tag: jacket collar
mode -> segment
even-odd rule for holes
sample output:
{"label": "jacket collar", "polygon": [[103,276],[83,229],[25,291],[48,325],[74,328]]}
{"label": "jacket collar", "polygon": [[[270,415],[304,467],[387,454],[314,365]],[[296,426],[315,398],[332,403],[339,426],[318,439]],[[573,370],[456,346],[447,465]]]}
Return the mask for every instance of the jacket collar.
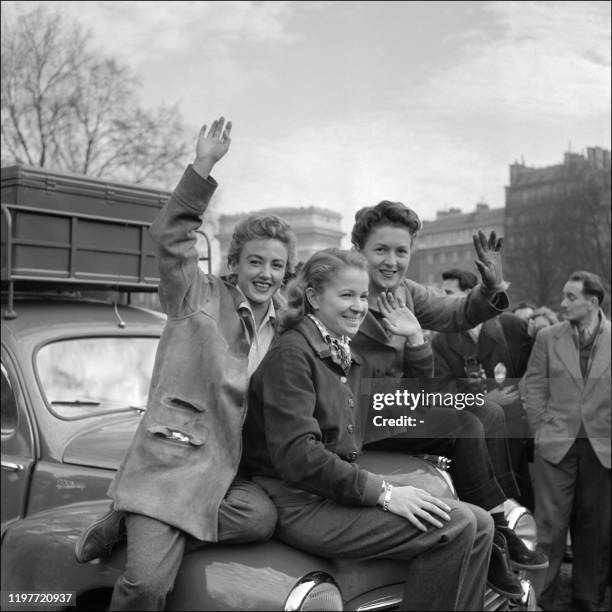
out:
{"label": "jacket collar", "polygon": [[589,366],[587,386],[592,382],[604,377],[610,368],[610,323],[605,317],[604,311],[600,309],[599,314],[599,326],[595,337],[593,341],[593,345],[591,351],[591,362]]}
{"label": "jacket collar", "polygon": [[[563,363],[579,386],[583,385],[583,376],[580,368],[579,353],[575,338],[575,331],[568,320],[560,324],[555,337],[555,351],[559,359]],[[609,353],[604,350],[609,347],[610,329],[610,323],[605,317],[604,313],[600,309],[599,316],[599,328],[593,342],[591,353],[592,361],[589,365],[588,382],[602,376],[609,367],[610,362]]]}
{"label": "jacket collar", "polygon": [[[319,330],[314,323],[308,317],[304,317],[293,329],[301,333],[320,359],[331,358],[331,352],[329,346],[322,336]],[[351,350],[352,361],[358,364],[361,364],[361,359]]]}
{"label": "jacket collar", "polygon": [[[230,281],[229,276],[220,277],[232,298],[236,312],[240,312],[246,299],[243,293],[235,284]],[[284,309],[286,306],[286,299],[278,292],[273,295],[271,306],[273,307],[275,315]],[[275,316],[273,322],[275,329],[277,329],[277,317]]]}
{"label": "jacket collar", "polygon": [[359,328],[358,333],[362,334],[374,340],[380,344],[386,345],[390,345],[391,336],[387,333],[381,324],[369,310]]}
{"label": "jacket collar", "polygon": [[582,374],[580,369],[579,356],[574,339],[572,329],[569,321],[565,321],[559,325],[559,329],[555,335],[555,351],[559,359],[567,369],[578,386],[582,387]]}

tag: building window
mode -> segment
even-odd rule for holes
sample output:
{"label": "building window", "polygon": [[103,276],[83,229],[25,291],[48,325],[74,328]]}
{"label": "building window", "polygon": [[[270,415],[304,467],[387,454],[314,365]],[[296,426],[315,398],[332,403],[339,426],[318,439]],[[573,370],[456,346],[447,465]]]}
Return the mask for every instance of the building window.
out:
{"label": "building window", "polygon": [[429,253],[426,258],[428,264],[432,265],[434,262],[434,258],[433,254]]}

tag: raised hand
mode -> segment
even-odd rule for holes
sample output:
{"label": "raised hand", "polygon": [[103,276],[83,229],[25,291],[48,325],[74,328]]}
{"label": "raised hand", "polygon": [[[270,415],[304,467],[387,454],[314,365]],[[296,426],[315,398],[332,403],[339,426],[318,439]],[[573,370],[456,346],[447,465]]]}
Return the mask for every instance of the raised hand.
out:
{"label": "raised hand", "polygon": [[395,298],[391,292],[383,293],[378,296],[377,301],[379,310],[383,317],[382,322],[386,329],[394,334],[403,336],[407,338],[409,344],[414,345],[423,344],[424,340],[422,329],[415,315],[405,304],[401,298]]}
{"label": "raised hand", "polygon": [[427,531],[427,526],[423,523],[426,522],[436,527],[443,527],[443,521],[451,520],[448,513],[451,509],[446,503],[422,489],[411,486],[394,486],[392,492],[388,507],[389,511],[405,518],[421,531]]}
{"label": "raised hand", "polygon": [[482,278],[483,284],[487,289],[498,291],[503,291],[507,286],[503,279],[501,253],[503,238],[497,238],[495,231],[492,231],[488,240],[483,232],[479,230],[477,234],[473,235],[473,240],[478,259],[475,263],[479,271]]}
{"label": "raised hand", "polygon": [[231,143],[230,134],[232,126],[231,121],[225,122],[224,118],[220,117],[212,122],[210,129],[207,132],[207,125],[203,126],[200,131],[196,145],[196,157],[193,163],[193,169],[206,179],[213,167],[227,152]]}

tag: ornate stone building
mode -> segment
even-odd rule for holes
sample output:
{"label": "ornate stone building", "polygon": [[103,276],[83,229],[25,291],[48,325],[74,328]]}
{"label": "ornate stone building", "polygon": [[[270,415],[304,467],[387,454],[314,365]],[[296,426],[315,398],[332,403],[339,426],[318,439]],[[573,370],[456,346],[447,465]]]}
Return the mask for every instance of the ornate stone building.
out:
{"label": "ornate stone building", "polygon": [[510,184],[506,188],[504,265],[507,277],[511,280],[513,301],[526,300],[558,309],[563,285],[571,272],[582,269],[600,274],[609,291],[610,285],[610,180],[611,170],[610,151],[597,147],[587,148],[586,155],[566,152],[562,163],[540,168],[531,168],[517,162],[510,166]]}
{"label": "ornate stone building", "polygon": [[485,202],[479,202],[473,211],[465,213],[459,208],[451,208],[446,211],[438,211],[434,221],[423,221],[423,227],[418,236],[409,270],[409,277],[425,285],[440,285],[442,272],[447,269],[458,268],[477,272],[474,262],[475,254],[472,237],[479,228],[487,234],[494,230],[499,236],[503,236],[504,208],[491,208]]}
{"label": "ornate stone building", "polygon": [[226,267],[228,249],[233,231],[237,223],[252,214],[271,215],[276,215],[282,218],[290,224],[297,236],[297,262],[305,261],[317,250],[330,247],[341,247],[341,241],[345,233],[341,229],[342,214],[325,208],[310,206],[308,207],[288,207],[270,208],[244,213],[220,216],[216,237],[219,241],[220,249],[219,266],[214,265],[217,271],[224,272]]}

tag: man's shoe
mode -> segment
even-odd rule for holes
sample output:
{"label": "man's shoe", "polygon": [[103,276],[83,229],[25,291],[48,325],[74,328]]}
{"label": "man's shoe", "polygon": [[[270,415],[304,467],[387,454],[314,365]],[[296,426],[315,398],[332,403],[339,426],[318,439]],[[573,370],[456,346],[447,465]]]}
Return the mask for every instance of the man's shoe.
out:
{"label": "man's shoe", "polygon": [[76,544],[75,549],[75,555],[78,562],[85,563],[97,558],[108,556],[111,552],[116,543],[124,539],[126,534],[125,529],[124,512],[111,510],[102,517],[94,522],[87,528],[83,531]]}
{"label": "man's shoe", "polygon": [[540,550],[533,551],[529,549],[521,539],[513,530],[506,526],[500,526],[496,525],[496,530],[503,535],[507,543],[510,561],[514,568],[532,570],[548,568],[549,564],[548,558]]}
{"label": "man's shoe", "polygon": [[487,579],[488,586],[495,591],[505,597],[511,600],[520,599],[523,595],[523,591],[521,583],[517,576],[512,569],[508,558],[507,545],[502,534],[496,531],[494,537]]}

